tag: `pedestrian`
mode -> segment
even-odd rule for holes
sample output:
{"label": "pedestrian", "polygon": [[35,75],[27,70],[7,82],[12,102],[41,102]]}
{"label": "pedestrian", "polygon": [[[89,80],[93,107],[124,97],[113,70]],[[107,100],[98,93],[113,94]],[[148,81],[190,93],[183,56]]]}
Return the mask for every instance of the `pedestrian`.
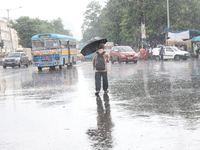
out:
{"label": "pedestrian", "polygon": [[163,56],[165,53],[163,46],[160,48],[159,56],[160,55],[161,56],[161,60],[163,60]]}
{"label": "pedestrian", "polygon": [[150,45],[149,52],[150,57],[152,60],[152,47]]}
{"label": "pedestrian", "polygon": [[200,57],[199,56],[200,46],[198,45],[197,44],[196,51],[196,58]]}
{"label": "pedestrian", "polygon": [[95,95],[98,95],[101,89],[101,77],[103,80],[103,87],[104,93],[108,93],[108,80],[107,75],[108,67],[107,63],[109,63],[110,56],[109,55],[104,49],[104,45],[102,42],[99,46],[99,50],[95,53],[92,61],[93,63],[93,68],[95,72],[95,91],[96,89]]}

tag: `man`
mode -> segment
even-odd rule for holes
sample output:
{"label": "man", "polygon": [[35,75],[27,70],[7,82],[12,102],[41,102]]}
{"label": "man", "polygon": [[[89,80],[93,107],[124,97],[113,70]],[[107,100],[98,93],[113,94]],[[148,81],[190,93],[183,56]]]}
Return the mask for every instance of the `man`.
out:
{"label": "man", "polygon": [[[110,56],[109,55],[109,54],[104,51],[104,45],[102,42],[99,46],[99,50],[95,53],[92,61],[93,63],[93,68],[95,72],[95,91],[96,89],[95,95],[98,95],[101,89],[101,78],[103,78],[103,87],[104,93],[108,93],[108,83],[107,74],[108,68],[107,63],[109,63]],[[100,62],[100,65],[104,66],[103,69],[98,69],[100,68],[96,66],[99,65]],[[103,61],[98,61],[100,58],[101,57],[104,59],[100,59]]]}
{"label": "man", "polygon": [[163,60],[163,56],[165,53],[163,46],[162,46],[159,53],[161,57],[161,60]]}

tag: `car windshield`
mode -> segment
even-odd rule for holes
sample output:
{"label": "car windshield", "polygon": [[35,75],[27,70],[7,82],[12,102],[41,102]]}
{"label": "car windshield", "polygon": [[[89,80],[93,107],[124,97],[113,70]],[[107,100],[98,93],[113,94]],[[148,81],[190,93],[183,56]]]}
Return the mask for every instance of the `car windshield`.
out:
{"label": "car windshield", "polygon": [[20,57],[20,53],[9,53],[7,57]]}
{"label": "car windshield", "polygon": [[122,52],[133,52],[133,49],[130,47],[121,47],[118,49]]}
{"label": "car windshield", "polygon": [[172,47],[173,50],[178,51],[182,51],[176,47]]}

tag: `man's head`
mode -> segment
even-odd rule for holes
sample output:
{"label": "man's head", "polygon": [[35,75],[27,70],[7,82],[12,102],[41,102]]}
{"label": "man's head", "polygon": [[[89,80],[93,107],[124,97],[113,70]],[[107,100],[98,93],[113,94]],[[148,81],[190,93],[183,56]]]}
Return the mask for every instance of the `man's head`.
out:
{"label": "man's head", "polygon": [[102,43],[99,45],[99,49],[104,49],[104,43]]}

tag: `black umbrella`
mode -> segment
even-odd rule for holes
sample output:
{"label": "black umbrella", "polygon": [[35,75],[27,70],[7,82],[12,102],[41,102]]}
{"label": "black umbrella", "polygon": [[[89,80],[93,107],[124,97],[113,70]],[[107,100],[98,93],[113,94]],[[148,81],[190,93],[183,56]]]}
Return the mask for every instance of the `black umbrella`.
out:
{"label": "black umbrella", "polygon": [[91,39],[86,42],[84,46],[81,50],[81,54],[83,54],[85,56],[91,54],[95,52],[99,49],[99,45],[102,43],[106,44],[105,43],[108,41],[106,40],[108,39],[99,37],[95,37]]}

